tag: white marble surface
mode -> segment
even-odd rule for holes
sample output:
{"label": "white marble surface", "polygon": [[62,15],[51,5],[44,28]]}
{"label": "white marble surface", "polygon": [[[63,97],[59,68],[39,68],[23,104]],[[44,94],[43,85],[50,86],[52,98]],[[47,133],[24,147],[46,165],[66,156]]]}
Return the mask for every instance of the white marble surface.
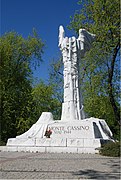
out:
{"label": "white marble surface", "polygon": [[[104,120],[93,118],[91,118],[83,120],[63,121],[59,120],[57,121],[53,121],[51,113],[48,113],[44,112],[37,122],[25,133],[22,135],[15,137],[17,138],[12,138],[8,139],[7,146],[6,146],[8,151],[28,151],[30,148],[30,152],[34,151],[38,151],[39,147],[43,152],[55,152],[61,152],[62,148],[62,152],[77,152],[78,148],[86,149],[86,152],[90,151],[91,149],[95,150],[95,148],[99,148],[101,145],[100,139],[108,140],[111,138],[112,134],[109,128]],[[45,131],[50,129],[52,133],[48,139],[45,135]],[[43,125],[44,125],[44,132],[43,129]],[[79,149],[80,153],[82,151]],[[60,150],[57,148],[61,148],[61,149]],[[45,121],[42,120],[45,119]]]}
{"label": "white marble surface", "polygon": [[26,146],[28,145],[29,146],[34,146],[35,144],[35,138],[45,138],[45,133],[48,128],[48,125],[53,124],[56,122],[53,120],[53,116],[52,113],[48,112],[43,112],[42,114],[36,123],[32,125],[32,127],[26,132],[21,135],[17,136],[15,137],[17,138],[12,138],[8,139],[7,144],[7,146],[13,146],[15,145],[20,146],[24,146],[22,145]]}
{"label": "white marble surface", "polygon": [[26,147],[24,146],[22,147],[20,146],[16,147],[18,146],[14,147],[4,146],[0,146],[0,151],[5,152],[32,152],[37,153],[35,152],[51,153],[81,153],[85,154],[90,153],[92,154],[99,153],[99,150],[96,149],[92,147],[93,148],[89,148],[75,147],[30,147],[32,146],[28,147],[30,146]]}
{"label": "white marble surface", "polygon": [[80,58],[84,57],[86,51],[90,50],[92,42],[94,41],[95,37],[95,35],[90,33],[84,29],[80,29],[79,32],[79,36],[77,39],[74,37],[65,37],[65,34],[63,26],[60,26],[59,29],[59,47],[62,53],[63,59],[64,68],[63,72],[64,80],[64,101],[62,105],[62,113],[61,120],[67,121],[76,120],[80,120],[85,118],[85,116],[83,108],[83,102],[80,90],[79,75],[80,74],[79,70]]}
{"label": "white marble surface", "polygon": [[58,146],[59,147],[65,146],[66,148],[66,138],[37,138],[36,141],[36,146],[44,146],[48,147],[46,146],[54,147]]}

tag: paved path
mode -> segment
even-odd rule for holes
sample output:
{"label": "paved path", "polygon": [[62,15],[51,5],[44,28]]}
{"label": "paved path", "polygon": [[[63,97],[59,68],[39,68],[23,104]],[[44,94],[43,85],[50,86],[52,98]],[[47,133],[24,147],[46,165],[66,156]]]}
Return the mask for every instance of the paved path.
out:
{"label": "paved path", "polygon": [[106,157],[95,154],[96,155],[88,154],[76,154],[48,153],[35,153],[13,152],[0,152],[0,179],[44,179],[42,180],[49,179],[75,179],[73,180],[80,179],[99,179],[101,180],[120,179],[120,173],[119,158],[114,158]]}

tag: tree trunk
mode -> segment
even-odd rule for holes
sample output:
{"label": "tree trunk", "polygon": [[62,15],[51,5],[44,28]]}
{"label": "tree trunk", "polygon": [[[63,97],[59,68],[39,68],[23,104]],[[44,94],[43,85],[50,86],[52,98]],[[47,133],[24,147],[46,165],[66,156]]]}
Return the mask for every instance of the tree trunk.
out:
{"label": "tree trunk", "polygon": [[118,43],[114,50],[113,57],[112,56],[111,66],[109,70],[108,79],[108,89],[110,101],[111,104],[114,112],[115,118],[118,122],[120,125],[120,112],[116,104],[116,103],[113,93],[113,87],[112,83],[114,70],[115,61],[116,61],[117,54],[120,48],[120,43]]}

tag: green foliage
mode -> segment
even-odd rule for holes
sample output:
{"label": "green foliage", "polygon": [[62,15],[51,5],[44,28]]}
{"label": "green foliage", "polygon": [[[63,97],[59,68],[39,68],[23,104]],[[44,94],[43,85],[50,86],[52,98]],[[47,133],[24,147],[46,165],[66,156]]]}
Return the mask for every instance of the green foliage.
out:
{"label": "green foliage", "polygon": [[[41,61],[41,55],[43,51],[43,47],[44,45],[41,40],[36,36],[38,35],[34,32],[33,36],[29,36],[26,40],[20,35],[19,35],[15,32],[11,32],[4,35],[0,38],[0,69],[1,75],[0,82],[1,92],[0,90],[1,107],[0,105],[1,116],[0,127],[2,131],[0,132],[1,140],[6,141],[8,138],[13,137],[22,132],[24,132],[29,125],[29,117],[32,107],[32,97],[31,93],[32,89],[32,76],[31,67],[32,63],[35,67],[37,62]],[[37,60],[34,59],[36,58]]]}
{"label": "green foliage", "polygon": [[[94,47],[87,53],[86,54],[85,58],[81,59],[80,71],[81,73],[81,90],[83,94],[84,100],[84,105],[87,116],[95,117],[103,119],[105,119],[110,127],[115,137],[119,139],[119,126],[116,121],[112,105],[111,106],[110,98],[108,92],[108,64],[110,64],[110,58],[104,56],[106,55],[101,53],[103,52],[98,50],[99,46],[96,47]],[[119,69],[118,64],[119,66],[119,60],[115,65],[115,69],[114,71],[112,85],[113,83],[113,93],[115,97],[116,103],[117,101],[117,106],[119,106],[118,101],[120,91],[119,88],[119,80],[120,82],[119,75]]]}
{"label": "green foliage", "polygon": [[41,82],[34,87],[32,91],[33,100],[34,108],[34,120],[37,120],[43,111],[44,112],[51,112],[53,115],[55,120],[56,119],[60,119],[60,111],[61,105],[59,101],[54,97],[54,90],[52,85],[48,85],[41,81]]}
{"label": "green foliage", "polygon": [[48,80],[50,85],[53,86],[54,94],[55,99],[56,99],[61,103],[62,103],[63,97],[63,68],[62,57],[59,58],[55,60],[54,58],[52,61],[50,65],[49,74],[49,80]]}
{"label": "green foliage", "polygon": [[118,157],[120,156],[120,150],[121,146],[120,148],[120,142],[110,142],[108,143],[103,145],[100,151],[100,154],[105,156]]}
{"label": "green foliage", "polygon": [[0,146],[5,146],[7,144],[5,142],[1,141],[0,142]]}
{"label": "green foliage", "polygon": [[81,10],[76,12],[72,18],[71,16],[71,22],[69,28],[74,30],[77,34],[80,28],[85,28],[90,32],[96,34],[96,40],[93,45],[90,51],[86,53],[85,57],[81,60],[80,64],[81,74],[81,89],[84,101],[84,105],[87,116],[92,116],[104,119],[106,120],[114,134],[117,138],[119,135],[119,122],[120,116],[119,112],[120,90],[120,71],[119,67],[120,63],[120,57],[119,53],[120,45],[119,41],[120,37],[120,27],[119,29],[120,21],[120,17],[119,0],[86,0],[82,1],[78,1],[81,6]]}
{"label": "green foliage", "polygon": [[[81,7],[80,11],[76,11],[73,18],[71,18],[72,20],[70,24],[70,29],[74,29],[77,33],[80,28],[85,28],[91,32],[95,33],[97,36],[98,41],[102,42],[103,44],[112,43],[115,43],[118,39],[119,41],[119,34],[120,32],[118,28],[120,25],[120,1],[118,0],[85,0],[82,2],[83,1],[79,1],[79,3],[81,6]],[[108,48],[111,46],[108,44]],[[109,40],[107,43],[107,39]]]}

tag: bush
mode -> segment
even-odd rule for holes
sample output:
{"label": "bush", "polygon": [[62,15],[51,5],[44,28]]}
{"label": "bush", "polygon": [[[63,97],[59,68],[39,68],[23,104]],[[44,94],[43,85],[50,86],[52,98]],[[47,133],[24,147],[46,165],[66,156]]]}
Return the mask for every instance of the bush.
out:
{"label": "bush", "polygon": [[103,145],[100,151],[100,154],[105,156],[118,157],[120,156],[120,142],[108,142],[108,143]]}
{"label": "bush", "polygon": [[0,146],[5,146],[6,144],[6,143],[0,140]]}

